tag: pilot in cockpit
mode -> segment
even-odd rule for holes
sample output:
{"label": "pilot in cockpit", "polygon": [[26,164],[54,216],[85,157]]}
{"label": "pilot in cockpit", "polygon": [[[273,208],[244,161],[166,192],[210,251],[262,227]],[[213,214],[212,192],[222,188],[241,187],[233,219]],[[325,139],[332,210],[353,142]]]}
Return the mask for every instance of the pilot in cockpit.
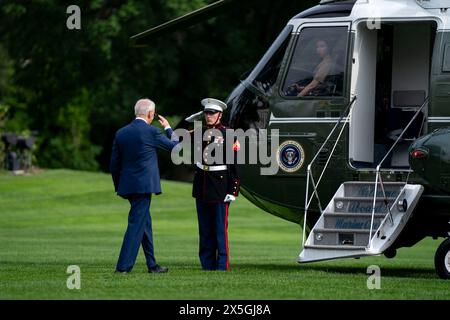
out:
{"label": "pilot in cockpit", "polygon": [[334,62],[330,54],[329,45],[327,41],[323,39],[316,40],[316,52],[321,60],[315,68],[312,75],[312,78],[306,79],[301,80],[291,85],[287,90],[286,95],[292,96],[296,96],[301,97],[313,94],[313,92],[319,89],[324,83],[326,78],[330,73],[334,65]]}

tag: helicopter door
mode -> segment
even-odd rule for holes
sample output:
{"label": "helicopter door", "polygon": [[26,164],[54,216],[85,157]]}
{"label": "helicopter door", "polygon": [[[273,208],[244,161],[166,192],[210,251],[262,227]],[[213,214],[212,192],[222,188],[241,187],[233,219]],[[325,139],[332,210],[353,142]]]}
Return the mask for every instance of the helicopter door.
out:
{"label": "helicopter door", "polygon": [[352,73],[351,88],[352,94],[357,96],[351,117],[350,125],[349,146],[349,157],[351,162],[373,163],[374,159],[374,130],[375,108],[375,92],[376,74],[377,52],[377,30],[368,29],[365,24],[359,24],[356,35],[353,55],[354,61]]}
{"label": "helicopter door", "polygon": [[[366,22],[362,22],[357,25],[354,46],[351,86],[351,92],[357,99],[352,112],[349,131],[349,155],[350,163],[356,168],[376,168],[383,159],[382,168],[409,169],[408,149],[413,140],[422,135],[427,131],[426,119],[428,115],[428,109],[424,108],[422,112],[418,114],[406,132],[402,133],[424,101],[428,95],[430,79],[430,55],[432,51],[433,35],[436,30],[436,24],[431,21],[398,22],[383,22],[379,29],[368,28]],[[392,145],[396,142],[396,147],[387,155]],[[411,40],[411,34],[414,34],[414,40]],[[397,143],[401,133],[403,137]]]}
{"label": "helicopter door", "polygon": [[446,30],[437,33],[435,49],[433,59],[431,88],[432,106],[432,114],[430,114],[430,131],[443,127],[448,127],[450,124],[450,108],[448,107],[450,104],[450,32]]}

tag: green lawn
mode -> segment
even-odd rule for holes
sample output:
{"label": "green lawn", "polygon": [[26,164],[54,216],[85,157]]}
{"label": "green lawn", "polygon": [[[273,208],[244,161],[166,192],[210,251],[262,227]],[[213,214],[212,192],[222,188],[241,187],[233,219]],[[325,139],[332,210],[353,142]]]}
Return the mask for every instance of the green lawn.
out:
{"label": "green lawn", "polygon": [[[133,272],[127,276],[113,274],[127,220],[128,202],[115,196],[110,176],[99,173],[89,173],[64,170],[51,170],[31,176],[13,176],[6,173],[0,173],[0,299],[450,299],[450,282],[441,280],[435,274],[433,260],[435,250],[440,242],[427,239],[415,247],[400,249],[396,259],[376,257],[325,262],[301,265],[296,262],[300,249],[301,230],[298,225],[280,219],[263,212],[241,197],[230,207],[229,230],[231,272],[202,272],[197,255],[198,243],[197,222],[190,184],[163,181],[163,195],[152,198],[152,213],[156,256],[160,264],[171,268],[167,274],[147,274],[142,250]],[[69,265],[78,265],[81,269],[81,290],[69,290],[66,286],[67,275],[66,270]],[[381,290],[368,290],[366,268],[374,264],[381,266]]]}

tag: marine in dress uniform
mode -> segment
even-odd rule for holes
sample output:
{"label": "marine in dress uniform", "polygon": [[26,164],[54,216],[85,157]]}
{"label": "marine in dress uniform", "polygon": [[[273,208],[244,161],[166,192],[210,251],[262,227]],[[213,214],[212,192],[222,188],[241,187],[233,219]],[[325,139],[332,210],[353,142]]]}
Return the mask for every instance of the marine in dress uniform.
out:
{"label": "marine in dress uniform", "polygon": [[[203,270],[229,270],[228,223],[229,205],[239,193],[240,181],[235,163],[226,165],[226,127],[220,121],[223,111],[228,107],[225,103],[216,99],[208,98],[201,101],[204,108],[203,113],[207,124],[202,129],[202,136],[204,141],[195,141],[194,147],[201,150],[201,161],[195,163],[195,175],[193,183],[193,196],[196,200],[196,205],[199,229],[199,257]],[[234,140],[233,150],[236,160],[236,153],[239,149],[238,142]],[[214,158],[218,148],[223,151],[220,159]]]}

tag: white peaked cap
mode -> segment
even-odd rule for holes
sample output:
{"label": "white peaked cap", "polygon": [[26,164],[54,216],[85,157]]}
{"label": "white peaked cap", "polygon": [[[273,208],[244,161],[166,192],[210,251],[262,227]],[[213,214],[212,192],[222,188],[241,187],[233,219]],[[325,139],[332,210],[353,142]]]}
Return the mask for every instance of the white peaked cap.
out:
{"label": "white peaked cap", "polygon": [[206,98],[202,100],[201,103],[204,107],[204,111],[210,110],[222,112],[227,108],[227,104],[217,99],[210,98]]}

